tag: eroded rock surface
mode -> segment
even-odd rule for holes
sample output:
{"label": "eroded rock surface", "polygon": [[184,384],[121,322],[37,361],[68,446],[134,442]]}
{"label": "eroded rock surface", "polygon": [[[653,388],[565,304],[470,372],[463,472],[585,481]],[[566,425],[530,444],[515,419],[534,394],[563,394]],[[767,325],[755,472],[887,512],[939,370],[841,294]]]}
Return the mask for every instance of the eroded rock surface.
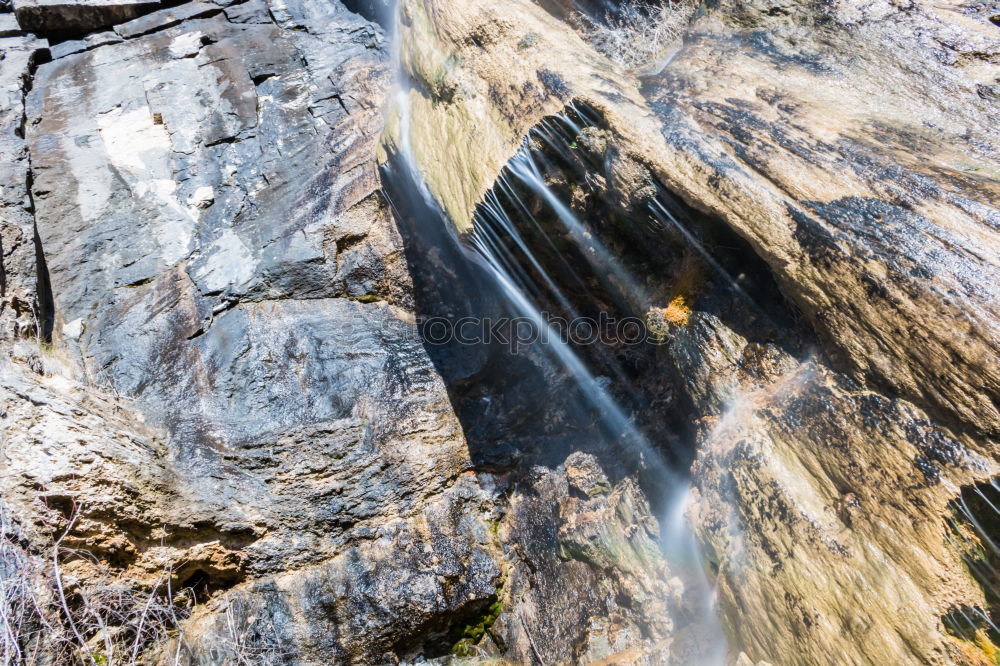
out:
{"label": "eroded rock surface", "polygon": [[29,191],[29,159],[24,140],[24,95],[29,86],[31,74],[37,59],[47,43],[31,35],[16,34],[0,38],[4,56],[0,64],[0,83],[4,102],[0,108],[0,165],[2,172],[3,187],[0,191],[0,265],[0,340],[9,341],[39,328],[40,310],[36,295],[36,258],[34,238],[34,224],[31,214],[32,204]]}
{"label": "eroded rock surface", "polygon": [[[32,209],[18,183],[31,184],[38,244],[31,242],[31,222],[5,225],[5,276],[24,291],[33,281],[20,275],[37,268],[50,286],[51,342],[38,356],[28,345],[6,373],[14,382],[5,421],[5,496],[24,522],[37,517],[28,542],[38,549],[58,535],[61,520],[71,520],[63,547],[84,548],[109,575],[148,595],[167,570],[175,590],[189,589],[186,613],[243,581],[261,582],[292,568],[330,563],[318,579],[336,578],[349,542],[370,539],[374,526],[415,515],[469,466],[460,425],[416,332],[399,238],[378,194],[374,157],[387,81],[383,32],[335,3],[268,7],[261,3],[228,7],[196,2],[142,16],[114,28],[114,34],[51,50],[54,57],[31,74],[26,123],[13,118],[26,141],[11,150],[10,208]],[[335,659],[365,661],[375,646],[328,637],[322,644],[283,644],[282,650],[326,664]],[[433,615],[447,628],[453,607],[428,605],[410,616],[414,633]],[[113,394],[110,411],[125,409],[119,425],[92,403],[100,391]],[[23,57],[12,47],[5,62],[18,77],[29,73]],[[45,265],[18,260],[15,250],[37,247]],[[70,388],[56,397],[31,398],[59,379]],[[139,428],[142,440],[122,440],[128,451],[106,440]],[[470,576],[473,585],[492,584],[495,570]],[[194,630],[181,651],[200,655]],[[38,379],[18,379],[29,367],[42,373]],[[440,536],[464,545],[467,534]],[[74,579],[86,590],[88,575],[77,572]],[[87,434],[63,441],[61,431]],[[29,88],[11,83],[11,96]]]}
{"label": "eroded rock surface", "polygon": [[21,28],[28,32],[68,35],[82,34],[129,20],[160,6],[160,0],[12,0],[12,5]]}
{"label": "eroded rock surface", "polygon": [[[392,75],[381,0],[151,3],[18,0],[0,12],[0,338],[9,350],[0,365],[2,575],[27,581],[17,616],[39,663],[69,663],[88,652],[114,663],[402,663],[501,658],[518,663],[705,663],[707,642],[692,584],[665,555],[647,474],[615,450],[597,452],[552,365],[475,350],[453,358],[429,350],[416,325],[429,291],[456,292],[459,305],[488,300],[442,249],[405,241],[379,190],[378,144],[388,169],[410,166],[458,231],[470,231],[477,208],[533,127],[561,112],[592,117],[571,148],[594,165],[582,183],[547,173],[577,214],[614,220],[587,228],[627,265],[656,274],[639,275],[662,346],[641,359],[634,384],[656,398],[634,420],[650,429],[684,421],[691,428],[653,434],[675,447],[687,434],[693,490],[688,514],[718,596],[732,663],[950,663],[983,663],[993,652],[988,623],[1000,621],[984,571],[983,537],[955,511],[997,475],[998,320],[996,26],[989,6],[911,3],[705,3],[667,68],[637,80],[593,50],[567,22],[577,2],[405,0],[401,8],[401,60],[411,85],[384,121]],[[113,598],[110,634],[94,629],[91,603]],[[156,619],[138,631],[131,620],[154,606]],[[446,283],[421,284],[420,272],[440,272]]]}
{"label": "eroded rock surface", "polygon": [[691,515],[719,584],[720,608],[731,632],[750,656],[788,663],[817,663],[833,650],[858,663],[898,662],[947,663],[962,662],[962,652],[945,633],[941,618],[952,608],[985,608],[983,593],[971,578],[951,535],[952,503],[962,484],[996,475],[996,462],[975,453],[976,441],[937,427],[918,408],[864,388],[814,362],[798,363],[775,347],[749,343],[710,315],[698,314],[673,343],[679,347],[697,345],[702,374],[691,383],[717,392],[703,404],[709,414],[700,425],[699,456],[693,471],[697,491]]}
{"label": "eroded rock surface", "polygon": [[660,119],[673,156],[660,176],[696,205],[724,217],[768,262],[789,298],[808,316],[838,361],[855,373],[925,406],[937,416],[995,436],[998,420],[996,276],[1000,264],[997,253],[997,106],[977,93],[996,74],[1000,37],[984,12],[965,6],[906,5],[834,6],[825,11],[801,5],[770,13],[725,3],[695,23],[681,50],[661,76],[644,80],[643,90]]}

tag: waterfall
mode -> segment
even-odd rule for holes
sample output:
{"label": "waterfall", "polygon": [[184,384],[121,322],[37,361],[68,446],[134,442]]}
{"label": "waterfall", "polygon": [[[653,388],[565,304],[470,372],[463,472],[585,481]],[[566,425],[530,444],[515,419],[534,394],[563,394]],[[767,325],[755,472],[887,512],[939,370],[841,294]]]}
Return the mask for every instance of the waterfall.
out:
{"label": "waterfall", "polygon": [[[582,347],[552,322],[555,313],[559,322],[580,321],[579,295],[591,289],[582,271],[597,278],[618,311],[640,316],[654,299],[628,268],[574,212],[571,205],[546,183],[545,172],[552,167],[534,146],[544,145],[557,155],[568,155],[576,136],[596,122],[587,109],[570,104],[565,111],[535,127],[477,208],[472,230],[461,237],[431,195],[410,150],[411,123],[406,102],[409,83],[400,65],[396,46],[398,89],[395,97],[399,131],[397,152],[382,169],[388,198],[397,218],[408,218],[413,232],[403,235],[426,273],[447,276],[447,285],[435,284],[432,291],[463,290],[452,296],[446,311],[459,318],[474,314],[475,304],[495,298],[518,325],[528,325],[535,331],[529,349],[513,352],[530,355],[550,370],[552,391],[569,404],[579,420],[591,419],[587,445],[615,452],[623,459],[634,460],[645,481],[646,492],[660,509],[661,548],[672,575],[684,583],[684,607],[673,620],[674,627],[697,625],[701,644],[688,664],[722,664],[727,646],[714,612],[714,593],[702,568],[698,546],[684,515],[690,487],[683,470],[672,469],[661,454],[665,432],[643,432],[619,398],[633,390],[626,372],[602,342]],[[587,265],[569,261],[559,245],[568,238]],[[558,222],[558,230],[548,230],[533,211],[540,205],[544,214]],[[457,366],[464,366],[463,354],[476,355],[476,348],[464,348],[447,360]],[[576,170],[571,176],[583,183],[589,176],[586,170]]]}

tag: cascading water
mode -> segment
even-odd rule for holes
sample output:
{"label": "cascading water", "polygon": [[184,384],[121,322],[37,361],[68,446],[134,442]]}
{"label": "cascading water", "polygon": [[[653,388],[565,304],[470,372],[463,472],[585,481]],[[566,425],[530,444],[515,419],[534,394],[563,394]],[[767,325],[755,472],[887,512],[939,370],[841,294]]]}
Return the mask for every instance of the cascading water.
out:
{"label": "cascading water", "polygon": [[[628,270],[559,196],[547,185],[540,164],[546,156],[532,149],[532,141],[541,141],[558,154],[565,155],[584,128],[596,126],[585,111],[572,103],[566,112],[547,120],[534,129],[498,179],[499,187],[489,193],[477,212],[470,240],[518,312],[541,328],[547,326],[538,301],[562,305],[566,316],[576,317],[580,314],[532,252],[531,243],[522,236],[520,228],[532,230],[548,248],[556,248],[556,242],[532,212],[511,182],[511,178],[542,201],[589,264],[594,275],[605,277],[604,283],[632,316],[642,312],[652,304],[652,299]],[[706,630],[721,638],[698,656],[698,663],[721,663],[725,650],[711,607],[711,591],[702,570],[698,548],[685,520],[685,510],[690,488],[682,476],[665,464],[657,447],[634,424],[603,384],[597,380],[565,338],[550,329],[546,338],[551,341],[548,348],[571,372],[589,402],[602,414],[602,424],[618,436],[624,449],[638,452],[662,498],[662,547],[673,570],[685,581]],[[598,345],[597,354],[604,356],[616,376],[624,378],[625,374],[613,357],[607,360],[605,347]],[[560,262],[575,283],[584,283],[578,272],[564,261]],[[655,209],[673,217],[664,203],[656,199]],[[577,170],[575,176],[586,179],[586,172]],[[532,276],[520,267],[531,266]],[[718,270],[727,275],[717,263]]]}
{"label": "cascading water", "polygon": [[[431,197],[411,156],[405,75],[400,71],[398,154],[391,155],[383,173],[388,198],[400,223],[424,315],[446,315],[452,322],[499,315],[510,316],[508,331],[517,344],[503,351],[503,370],[489,377],[501,387],[507,406],[494,406],[494,395],[484,395],[475,405],[478,422],[492,409],[532,415],[520,419],[508,415],[501,420],[520,433],[504,432],[477,448],[475,426],[466,434],[482,468],[509,463],[498,440],[516,440],[521,448],[517,455],[541,464],[558,465],[574,450],[594,451],[622,474],[638,473],[660,516],[661,547],[672,576],[684,584],[683,601],[670,607],[672,625],[698,636],[696,647],[687,646],[681,663],[705,665],[722,662],[727,647],[713,611],[713,592],[704,574],[698,549],[684,516],[689,489],[683,466],[676,468],[664,460],[664,452],[676,456],[676,438],[661,422],[637,423],[637,406],[655,404],[655,392],[633,387],[636,361],[626,368],[620,360],[640,353],[624,344],[621,326],[607,340],[598,335],[582,342],[565,325],[586,320],[590,326],[608,311],[645,333],[643,315],[653,301],[647,289],[546,180],[548,174],[559,170],[580,184],[592,176],[572,156],[577,138],[596,124],[589,110],[572,104],[564,112],[543,122],[531,132],[477,209],[472,230],[461,238]],[[455,345],[444,351],[437,340],[436,357],[446,379],[464,386],[481,381],[485,371],[468,369],[489,365],[483,345]],[[545,432],[524,438],[526,421]],[[657,341],[645,338],[646,354],[654,354]],[[533,450],[525,439],[541,441]]]}

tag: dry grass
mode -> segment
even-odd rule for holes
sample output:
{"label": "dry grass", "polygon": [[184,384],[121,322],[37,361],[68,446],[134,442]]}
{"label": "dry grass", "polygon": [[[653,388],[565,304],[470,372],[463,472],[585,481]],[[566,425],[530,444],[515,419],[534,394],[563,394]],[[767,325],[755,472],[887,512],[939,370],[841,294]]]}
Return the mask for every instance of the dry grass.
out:
{"label": "dry grass", "polygon": [[659,69],[678,45],[682,34],[699,4],[694,0],[667,0],[662,4],[656,4],[643,0],[635,0],[624,5],[618,14],[606,16],[602,21],[583,14],[579,14],[579,23],[585,37],[601,52],[626,69],[632,71]]}
{"label": "dry grass", "polygon": [[[64,545],[77,522],[77,510],[69,519],[53,518],[53,532],[59,535],[46,553],[30,553],[23,535],[7,506],[0,500],[0,663],[4,666],[45,664],[57,666],[129,666],[148,662],[148,656],[156,653],[157,663],[190,664],[192,655],[180,625],[196,602],[193,590],[173,590],[173,565],[167,562],[155,580],[133,580],[98,560],[92,553]],[[231,601],[219,620],[210,645],[216,663],[237,666],[263,666],[288,662],[276,629],[254,601]]]}
{"label": "dry grass", "polygon": [[227,663],[242,666],[269,666],[287,663],[287,657],[279,633],[259,599],[257,600],[235,600],[227,605],[225,613],[225,623],[220,642],[222,654]]}
{"label": "dry grass", "polygon": [[36,573],[40,567],[37,559],[32,557],[19,545],[20,535],[4,505],[0,502],[0,658],[5,665],[36,662],[41,645],[37,635],[43,627],[44,614],[41,607],[48,605],[39,601],[41,589]]}
{"label": "dry grass", "polygon": [[[114,666],[138,663],[142,654],[149,646],[161,642],[176,629],[185,612],[176,602],[170,584],[172,571],[167,566],[153,585],[118,577],[89,553],[65,547],[63,543],[77,522],[75,513],[66,523],[47,555],[32,555],[23,545],[23,538],[8,509],[0,503],[0,658],[4,664],[86,664],[92,666]],[[71,563],[82,564],[88,563],[86,579],[73,575]]]}

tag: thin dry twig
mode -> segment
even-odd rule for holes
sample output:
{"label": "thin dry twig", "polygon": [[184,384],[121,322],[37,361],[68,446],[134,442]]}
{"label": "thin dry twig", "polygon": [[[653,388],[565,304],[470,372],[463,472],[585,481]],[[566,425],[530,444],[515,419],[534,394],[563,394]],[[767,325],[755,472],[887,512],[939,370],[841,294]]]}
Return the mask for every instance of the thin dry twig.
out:
{"label": "thin dry twig", "polygon": [[661,4],[655,4],[646,0],[636,0],[622,5],[616,13],[606,15],[602,21],[581,13],[578,18],[584,36],[600,51],[627,70],[634,71],[654,69],[667,60],[676,47],[698,4],[695,0],[667,0]]}
{"label": "thin dry twig", "polygon": [[[183,634],[178,626],[186,615],[185,609],[177,603],[171,586],[172,564],[167,562],[153,586],[117,574],[92,553],[66,547],[65,542],[78,523],[80,511],[77,506],[52,545],[50,557],[33,558],[17,541],[19,532],[6,506],[0,500],[0,656],[3,664],[78,664],[82,662],[94,666],[128,666],[141,663],[147,650],[163,644],[172,636],[176,636],[178,648],[173,661],[180,665]],[[65,573],[64,565],[69,560],[89,560],[87,579],[83,582]]]}

